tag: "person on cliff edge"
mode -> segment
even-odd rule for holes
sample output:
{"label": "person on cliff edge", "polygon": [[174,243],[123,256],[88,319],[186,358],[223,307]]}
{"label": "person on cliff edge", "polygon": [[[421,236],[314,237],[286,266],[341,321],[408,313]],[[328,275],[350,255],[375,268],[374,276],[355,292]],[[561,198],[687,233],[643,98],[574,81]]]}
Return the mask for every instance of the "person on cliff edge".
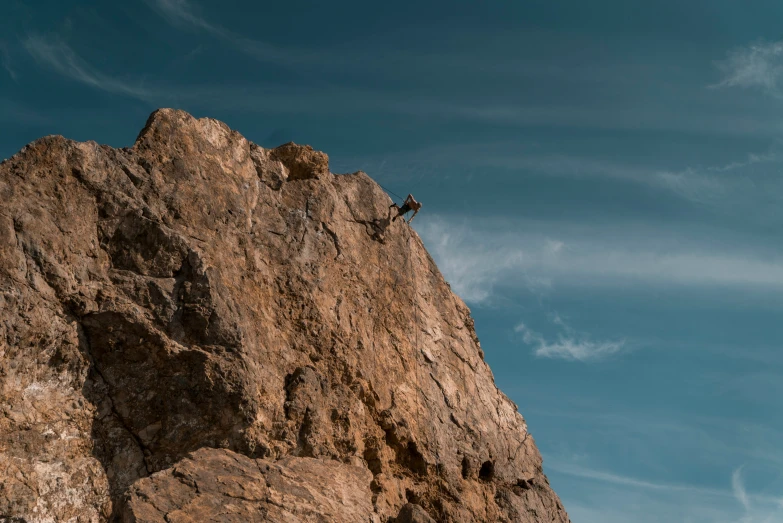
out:
{"label": "person on cliff edge", "polygon": [[394,203],[388,209],[397,208],[397,214],[393,217],[392,221],[394,221],[401,216],[402,216],[405,221],[404,214],[412,210],[414,211],[413,215],[409,218],[407,223],[411,224],[410,223],[421,208],[422,204],[416,201],[412,195],[413,194],[408,194],[407,198],[406,198],[401,207]]}

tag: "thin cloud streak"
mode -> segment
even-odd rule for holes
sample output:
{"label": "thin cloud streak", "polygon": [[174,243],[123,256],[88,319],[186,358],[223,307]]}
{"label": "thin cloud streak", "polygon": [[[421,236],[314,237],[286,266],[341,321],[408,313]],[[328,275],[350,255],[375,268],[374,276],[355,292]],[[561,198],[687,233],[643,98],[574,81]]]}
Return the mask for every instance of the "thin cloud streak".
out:
{"label": "thin cloud streak", "polygon": [[[95,89],[136,99],[152,104],[170,103],[187,104],[198,107],[207,106],[212,109],[237,110],[270,113],[338,113],[375,112],[394,113],[415,111],[406,100],[397,100],[391,95],[340,87],[324,87],[300,89],[292,92],[291,88],[274,84],[255,84],[246,86],[178,85],[145,86],[142,82],[118,79],[97,69],[80,56],[66,43],[60,39],[31,34],[23,42],[24,48],[37,63],[65,77]],[[176,9],[186,4],[180,0],[153,0],[165,4],[167,9],[179,13]],[[178,16],[200,26],[212,27],[206,22],[185,12]],[[286,55],[279,55],[281,61],[291,64],[291,59]],[[421,100],[422,107],[428,103]]]}
{"label": "thin cloud streak", "polygon": [[[539,58],[527,63],[521,63],[516,56],[511,58],[496,56],[496,61],[489,62],[479,53],[464,53],[453,54],[413,52],[397,49],[384,51],[387,61],[379,61],[377,52],[364,46],[346,46],[329,50],[286,49],[261,41],[243,36],[223,26],[209,22],[197,13],[198,6],[188,0],[145,0],[151,9],[163,16],[168,22],[176,27],[190,27],[210,34],[229,43],[250,56],[262,61],[286,66],[301,65],[329,68],[348,66],[365,71],[387,72],[390,63],[407,65],[409,71],[428,70],[457,71],[463,73],[468,69],[484,74],[491,73],[503,75],[538,77],[545,74],[559,76],[573,75],[575,71],[557,67]],[[594,67],[583,67],[579,74],[589,77],[602,74]],[[617,78],[626,78],[631,74],[625,70],[617,74]],[[502,36],[494,32],[493,37],[499,40]],[[454,38],[454,34],[446,34],[443,38]],[[468,108],[461,108],[457,112],[467,112]],[[509,33],[509,36],[518,37],[517,33]],[[466,38],[465,33],[459,33],[461,38]]]}
{"label": "thin cloud streak", "polygon": [[219,27],[209,23],[203,18],[195,14],[191,5],[187,0],[147,0],[148,4],[155,9],[173,24],[186,24],[223,36],[223,32]]}
{"label": "thin cloud streak", "polygon": [[558,462],[545,456],[544,461],[545,470],[551,470],[555,472],[553,481],[561,482],[557,474],[572,478],[564,483],[582,487],[567,506],[570,516],[589,523],[637,521],[645,523],[656,523],[660,521],[681,521],[691,523],[772,523],[781,521],[780,497],[746,494],[750,509],[739,506],[733,490],[682,484],[653,482],[573,465],[562,461]]}
{"label": "thin cloud streak", "polygon": [[[701,114],[683,118],[683,112],[666,106],[652,108],[647,106],[625,111],[607,111],[605,107],[524,105],[499,103],[491,104],[478,104],[473,100],[446,101],[439,99],[396,99],[394,94],[383,92],[358,92],[349,86],[331,85],[338,91],[339,105],[352,110],[350,100],[360,99],[367,109],[393,113],[487,123],[496,125],[578,127],[597,129],[668,130],[724,134],[767,135],[783,131],[783,123],[771,117],[761,120],[750,118],[744,110],[732,114]],[[200,15],[195,4],[186,0],[145,0],[150,7],[175,27],[189,27],[221,39],[247,55],[263,62],[285,67],[297,67],[297,74],[308,74],[303,66],[311,67],[313,73],[318,69],[319,85],[324,86],[323,70],[344,67],[368,71],[376,67],[381,73],[389,68],[388,63],[377,61],[377,54],[353,49],[298,49],[284,48],[243,36]],[[389,59],[391,63],[419,64],[411,67],[428,70],[447,67],[452,63],[464,72],[467,59],[470,68],[480,75],[487,66],[486,60],[472,60],[463,54],[454,56],[407,54],[398,52]],[[266,94],[256,95],[250,89],[249,95],[236,98],[229,95],[214,100],[238,109],[253,109]],[[682,183],[679,178],[672,179],[664,174],[660,183],[670,182],[676,185]],[[275,104],[261,104],[261,111],[275,110]],[[510,62],[512,71],[518,69],[520,65],[516,59]],[[726,121],[732,121],[732,126],[725,125]],[[319,90],[307,96],[318,95]],[[333,98],[326,103],[335,103]]]}
{"label": "thin cloud streak", "polygon": [[181,27],[188,26],[204,31],[231,44],[243,52],[261,61],[276,64],[290,66],[307,63],[312,64],[323,64],[325,58],[316,52],[298,51],[283,49],[267,43],[244,37],[222,26],[208,22],[206,19],[196,13],[196,8],[187,0],[145,0],[152,9],[160,14],[173,25]]}
{"label": "thin cloud streak", "polygon": [[[462,104],[422,98],[400,97],[396,94],[374,90],[359,90],[350,86],[325,85],[292,93],[289,88],[275,84],[238,86],[151,85],[131,79],[119,79],[103,72],[91,65],[60,39],[32,35],[23,42],[24,47],[37,63],[73,80],[103,91],[126,96],[156,105],[173,102],[201,107],[206,104],[213,109],[285,113],[300,112],[339,113],[375,112],[407,115],[418,118],[425,116],[447,120],[451,119],[517,126],[537,125],[600,128],[670,129],[672,118],[665,118],[659,124],[648,120],[645,115],[633,114],[628,121],[607,121],[605,110],[569,107],[481,106],[467,102]],[[730,192],[697,172],[670,172],[591,162],[583,159],[555,158],[521,159],[500,156],[492,161],[499,165],[513,163],[521,167],[527,162],[530,167],[567,175],[596,171],[608,177],[631,179],[671,189],[693,199],[707,199]],[[352,65],[355,58],[343,58],[312,51],[288,51],[239,36],[196,15],[185,0],[147,0],[168,19],[192,26],[228,40],[246,52],[262,60],[285,65],[308,63],[334,66],[339,60]],[[743,117],[732,118],[734,124],[730,129],[718,124],[699,127],[698,131],[764,134],[783,130],[783,124],[777,121],[769,124],[753,123],[743,131]],[[654,111],[648,117],[660,120],[662,112]]]}
{"label": "thin cloud streak", "polygon": [[[525,409],[526,415],[559,419],[558,424],[565,422],[571,427],[589,434],[600,434],[601,438],[613,441],[623,441],[624,446],[635,456],[635,461],[644,463],[654,459],[660,471],[671,471],[681,464],[671,461],[683,452],[697,454],[707,462],[720,463],[728,456],[739,461],[753,463],[755,467],[777,473],[783,465],[783,452],[780,447],[781,432],[768,426],[749,423],[745,420],[731,416],[721,417],[706,417],[683,412],[678,415],[658,412],[643,412],[607,413],[604,404],[587,405],[582,404],[578,410],[560,411],[530,407]],[[571,463],[575,460],[570,458],[561,462]]]}
{"label": "thin cloud streak", "polygon": [[732,490],[728,490],[684,484],[657,482],[645,480],[580,466],[544,456],[545,468],[556,472],[574,477],[594,480],[617,485],[648,490],[690,494],[739,501],[748,512],[752,509],[751,502],[770,504],[780,508],[781,497],[756,494],[749,494],[745,488],[740,475],[742,468],[736,469],[732,475]]}
{"label": "thin cloud streak", "polygon": [[600,481],[617,485],[652,490],[687,493],[722,498],[732,498],[732,493],[724,490],[681,484],[653,482],[592,469],[566,463],[549,457],[544,457],[545,468],[563,474],[575,477]]}
{"label": "thin cloud streak", "polygon": [[305,90],[298,93],[275,85],[234,86],[230,87],[206,85],[198,86],[183,86],[171,85],[145,86],[141,82],[118,79],[95,68],[80,56],[62,40],[33,35],[23,40],[24,48],[37,63],[65,77],[95,89],[114,94],[121,95],[157,105],[164,103],[191,104],[198,107],[206,105],[213,109],[236,110],[266,112],[335,112],[345,110],[364,110],[373,107],[373,103],[367,96],[354,97],[353,102],[346,96],[341,104],[329,97],[329,92]]}
{"label": "thin cloud streak", "polygon": [[64,76],[81,83],[106,92],[123,95],[148,102],[157,98],[161,95],[139,85],[135,85],[120,81],[102,73],[91,66],[73,51],[67,44],[60,40],[33,35],[24,40],[23,44],[28,53],[41,65],[45,66]]}
{"label": "thin cloud streak", "polygon": [[587,178],[614,180],[642,185],[668,191],[688,201],[705,204],[718,204],[742,194],[758,190],[751,176],[738,176],[737,171],[763,164],[781,163],[782,158],[776,147],[764,153],[750,153],[743,159],[719,165],[687,167],[679,169],[663,169],[622,163],[565,154],[540,154],[531,144],[514,142],[462,144],[432,147],[397,154],[392,158],[355,158],[350,161],[370,173],[394,172],[396,177],[401,172],[415,173],[424,170],[452,170],[456,167],[465,170],[475,170],[498,169],[529,172],[540,175],[578,179]]}
{"label": "thin cloud streak", "polygon": [[746,490],[741,475],[743,467],[739,467],[732,473],[732,491],[735,497],[743,506],[746,512],[750,510],[750,504]]}
{"label": "thin cloud streak", "polygon": [[[769,115],[762,118],[749,116],[747,112],[741,110],[728,113],[694,113],[684,118],[694,108],[684,107],[678,110],[670,106],[652,107],[632,107],[625,111],[610,110],[603,106],[538,105],[534,106],[497,104],[483,105],[472,103],[446,103],[433,100],[428,106],[409,104],[409,110],[415,110],[421,114],[435,114],[453,119],[521,127],[563,127],[587,129],[609,129],[613,130],[693,132],[722,135],[762,135],[779,134],[783,129],[783,123]],[[729,120],[733,125],[726,125]]]}
{"label": "thin cloud streak", "polygon": [[8,74],[12,80],[16,82],[18,78],[16,71],[12,68],[10,54],[5,44],[0,43],[0,64],[3,68]]}

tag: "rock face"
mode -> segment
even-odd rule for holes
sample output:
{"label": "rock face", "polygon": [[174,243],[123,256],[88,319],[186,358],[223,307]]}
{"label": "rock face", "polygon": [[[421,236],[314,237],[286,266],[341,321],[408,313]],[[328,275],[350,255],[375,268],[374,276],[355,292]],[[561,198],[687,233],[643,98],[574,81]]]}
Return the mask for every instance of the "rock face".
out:
{"label": "rock face", "polygon": [[365,174],[331,175],[327,155],[293,143],[265,151],[219,122],[164,108],[152,114],[133,147],[123,150],[51,136],[34,142],[0,165],[0,442],[0,516],[32,522],[346,521],[479,521],[568,522],[567,515],[543,473],[540,455],[515,405],[495,387],[466,306],[450,289],[415,233],[406,223],[387,221],[390,198]]}
{"label": "rock face", "polygon": [[254,460],[226,449],[212,449],[202,448],[165,471],[135,483],[130,490],[124,516],[126,521],[168,522],[185,521],[239,522],[342,521],[369,521],[373,510],[371,489],[372,474],[367,468],[343,464],[338,461],[293,457],[285,457],[275,462],[258,459]]}

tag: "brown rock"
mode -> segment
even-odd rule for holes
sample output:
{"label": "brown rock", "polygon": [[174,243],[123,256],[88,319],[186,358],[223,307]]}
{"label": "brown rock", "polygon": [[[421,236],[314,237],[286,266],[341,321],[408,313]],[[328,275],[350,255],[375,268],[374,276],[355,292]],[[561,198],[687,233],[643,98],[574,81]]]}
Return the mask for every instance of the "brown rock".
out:
{"label": "brown rock", "polygon": [[407,503],[402,507],[398,516],[394,519],[394,523],[436,523],[427,513],[423,508],[418,505],[410,503]]}
{"label": "brown rock", "polygon": [[136,482],[130,489],[123,520],[136,523],[164,523],[176,521],[253,522],[328,521],[367,522],[372,511],[372,493],[369,487],[373,475],[365,468],[343,464],[337,461],[308,458],[286,457],[275,462],[259,459],[254,460],[228,450],[203,448],[197,451],[171,468]]}
{"label": "brown rock", "polygon": [[280,161],[288,170],[288,179],[293,180],[320,178],[329,175],[328,161],[328,157],[325,153],[313,150],[312,146],[306,145],[302,146],[291,142],[280,146],[270,151],[270,159]]}
{"label": "brown rock", "polygon": [[515,405],[497,389],[477,340],[468,308],[449,288],[415,232],[402,222],[387,223],[389,198],[366,174],[332,175],[325,154],[292,144],[265,151],[214,119],[195,119],[183,112],[165,109],[154,112],[132,148],[117,150],[91,142],[77,143],[57,136],[39,139],[0,165],[0,353],[0,515],[34,521],[106,521],[112,516],[129,521],[194,521],[212,517],[248,522],[265,517],[387,522],[410,502],[438,521],[569,521],[542,471],[541,458]]}

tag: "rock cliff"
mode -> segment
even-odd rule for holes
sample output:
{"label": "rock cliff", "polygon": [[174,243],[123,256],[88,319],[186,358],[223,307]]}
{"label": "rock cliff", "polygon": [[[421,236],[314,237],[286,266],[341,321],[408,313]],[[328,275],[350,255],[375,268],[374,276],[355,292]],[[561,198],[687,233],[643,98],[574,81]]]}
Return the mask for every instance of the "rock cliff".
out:
{"label": "rock cliff", "polygon": [[31,522],[339,521],[344,522],[483,521],[568,522],[567,515],[543,473],[541,457],[515,405],[495,387],[466,306],[451,290],[416,234],[405,222],[388,222],[389,197],[364,173],[332,175],[326,155],[295,143],[263,150],[215,119],[195,119],[182,111],[163,109],[153,113],[132,148],[119,149],[52,136],[32,142],[0,167],[0,519]]}

